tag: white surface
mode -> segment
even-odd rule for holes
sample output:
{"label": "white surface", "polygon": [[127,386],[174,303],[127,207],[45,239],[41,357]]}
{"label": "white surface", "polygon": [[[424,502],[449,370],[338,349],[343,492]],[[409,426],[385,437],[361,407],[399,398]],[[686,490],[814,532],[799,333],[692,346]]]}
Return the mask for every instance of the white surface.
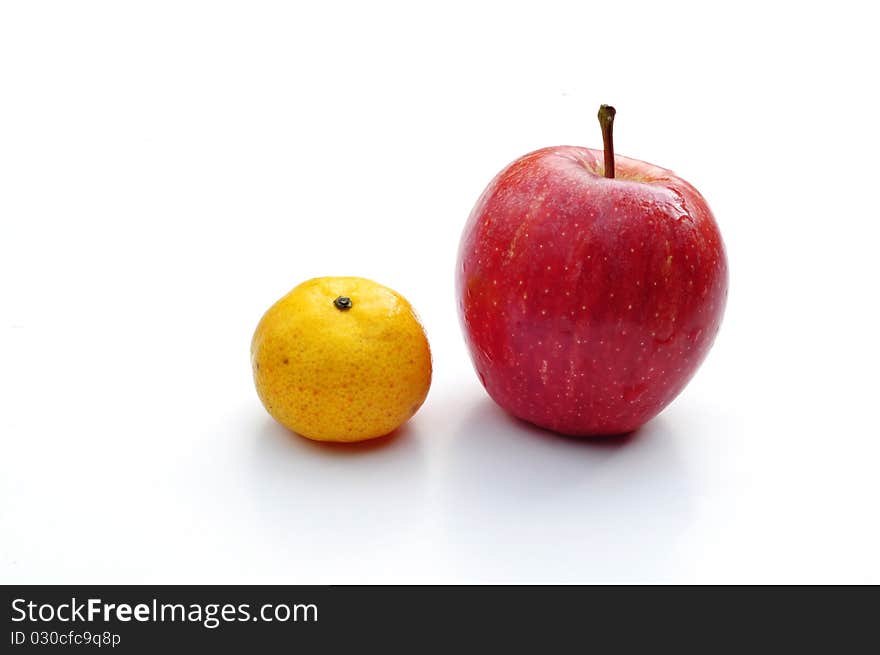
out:
{"label": "white surface", "polygon": [[[880,582],[878,391],[877,155],[876,34],[864,3],[746,3],[719,9],[708,3],[544,3],[515,4],[239,3],[3,3],[0,22],[0,582],[214,583],[435,582],[509,581]],[[715,211],[728,247],[732,284],[725,324],[704,368],[672,406],[628,441],[603,445],[558,438],[512,421],[488,400],[471,369],[457,325],[452,273],[460,230],[481,189],[505,163],[535,148],[563,143],[599,146],[596,110],[601,101],[617,106],[617,151],[671,168],[700,188]],[[426,404],[397,439],[360,448],[331,448],[290,435],[270,420],[253,392],[248,351],[253,328],[267,306],[304,278],[330,274],[371,276],[410,298],[426,325],[434,352],[435,380]]]}

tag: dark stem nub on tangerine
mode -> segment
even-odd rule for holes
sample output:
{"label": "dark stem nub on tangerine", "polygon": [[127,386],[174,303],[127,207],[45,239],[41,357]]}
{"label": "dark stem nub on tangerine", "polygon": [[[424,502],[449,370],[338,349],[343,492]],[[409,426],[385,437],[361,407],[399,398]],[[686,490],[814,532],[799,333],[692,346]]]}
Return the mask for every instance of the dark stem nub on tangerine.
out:
{"label": "dark stem nub on tangerine", "polygon": [[352,308],[353,304],[350,298],[346,296],[338,296],[333,302],[337,309],[344,311],[348,310]]}

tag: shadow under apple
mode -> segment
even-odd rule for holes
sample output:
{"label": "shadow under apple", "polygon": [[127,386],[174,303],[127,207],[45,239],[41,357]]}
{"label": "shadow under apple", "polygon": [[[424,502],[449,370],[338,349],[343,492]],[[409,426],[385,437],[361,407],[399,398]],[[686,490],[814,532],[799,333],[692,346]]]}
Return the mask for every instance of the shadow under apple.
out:
{"label": "shadow under apple", "polygon": [[466,413],[449,444],[445,506],[448,539],[457,555],[457,572],[461,580],[496,582],[568,582],[660,580],[674,577],[676,566],[676,544],[693,517],[690,475],[681,457],[671,421],[661,415],[631,434],[589,440],[558,435],[509,416],[485,396]]}

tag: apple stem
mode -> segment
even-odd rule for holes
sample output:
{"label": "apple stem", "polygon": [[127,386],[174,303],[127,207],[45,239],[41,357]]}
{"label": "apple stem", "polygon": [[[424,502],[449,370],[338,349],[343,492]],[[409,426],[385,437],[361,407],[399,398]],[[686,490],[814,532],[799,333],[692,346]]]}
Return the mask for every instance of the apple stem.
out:
{"label": "apple stem", "polygon": [[615,178],[615,161],[613,145],[613,122],[615,117],[616,111],[613,106],[602,104],[599,109],[598,116],[602,133],[604,146],[604,165],[605,163],[604,176],[607,178]]}

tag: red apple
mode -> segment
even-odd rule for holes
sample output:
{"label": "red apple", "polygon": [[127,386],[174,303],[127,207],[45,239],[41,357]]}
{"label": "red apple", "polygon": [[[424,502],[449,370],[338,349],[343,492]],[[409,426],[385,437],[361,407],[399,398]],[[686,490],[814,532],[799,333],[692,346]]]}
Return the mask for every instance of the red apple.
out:
{"label": "red apple", "polygon": [[655,416],[681,392],[707,354],[719,328],[727,297],[727,261],[720,233],[709,206],[694,187],[664,168],[613,154],[611,131],[614,109],[603,105],[600,114],[606,150],[567,146],[545,148],[523,156],[500,172],[481,195],[467,222],[460,245],[456,284],[460,315],[474,366],[489,395],[511,414],[542,427],[571,435],[604,435],[631,432]]}

